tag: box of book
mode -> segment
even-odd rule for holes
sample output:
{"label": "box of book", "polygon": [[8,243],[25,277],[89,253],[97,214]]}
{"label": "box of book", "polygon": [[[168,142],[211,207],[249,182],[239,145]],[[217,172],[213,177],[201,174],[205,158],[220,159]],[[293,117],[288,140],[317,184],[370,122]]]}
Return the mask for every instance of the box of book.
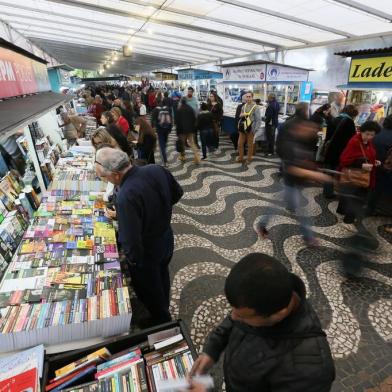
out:
{"label": "box of book", "polygon": [[155,392],[166,390],[164,386],[166,382],[185,382],[197,355],[187,329],[183,321],[179,320],[134,333],[113,338],[102,344],[92,346],[86,349],[73,351],[55,355],[49,355],[45,359],[42,383],[42,391],[73,391],[126,391]]}

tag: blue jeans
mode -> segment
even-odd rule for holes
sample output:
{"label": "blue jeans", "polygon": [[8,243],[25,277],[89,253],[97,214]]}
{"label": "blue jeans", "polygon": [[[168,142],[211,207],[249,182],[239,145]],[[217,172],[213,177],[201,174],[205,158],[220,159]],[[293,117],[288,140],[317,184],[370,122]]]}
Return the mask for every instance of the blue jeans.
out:
{"label": "blue jeans", "polygon": [[[311,229],[311,225],[310,218],[305,215],[305,207],[300,206],[300,202],[301,192],[299,186],[291,186],[284,184],[284,199],[286,204],[286,208],[290,210],[295,212],[296,218],[300,225],[301,234],[302,234],[305,241],[311,240],[315,237]],[[269,222],[272,217],[272,213],[267,213],[260,218],[257,224],[258,228],[266,228]]]}
{"label": "blue jeans", "polygon": [[164,163],[167,163],[167,158],[166,149],[168,138],[169,132],[164,130],[157,130],[158,136],[159,145],[162,157]]}
{"label": "blue jeans", "polygon": [[207,147],[211,147],[212,129],[202,129],[204,130],[200,130],[200,137],[202,146],[202,150],[203,158],[206,158],[207,154]]}

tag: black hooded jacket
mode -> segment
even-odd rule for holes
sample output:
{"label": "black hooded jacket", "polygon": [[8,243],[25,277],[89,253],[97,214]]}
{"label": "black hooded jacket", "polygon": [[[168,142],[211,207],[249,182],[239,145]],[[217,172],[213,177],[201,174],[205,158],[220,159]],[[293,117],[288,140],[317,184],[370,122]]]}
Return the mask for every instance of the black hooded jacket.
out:
{"label": "black hooded jacket", "polygon": [[325,392],[330,391],[335,375],[334,363],[331,354],[328,342],[321,328],[320,322],[314,310],[307,300],[304,283],[297,276],[293,275],[295,290],[301,299],[300,307],[288,317],[275,326],[255,328],[227,317],[208,337],[203,351],[217,361],[223,351],[225,351],[224,366],[226,389],[229,392]]}

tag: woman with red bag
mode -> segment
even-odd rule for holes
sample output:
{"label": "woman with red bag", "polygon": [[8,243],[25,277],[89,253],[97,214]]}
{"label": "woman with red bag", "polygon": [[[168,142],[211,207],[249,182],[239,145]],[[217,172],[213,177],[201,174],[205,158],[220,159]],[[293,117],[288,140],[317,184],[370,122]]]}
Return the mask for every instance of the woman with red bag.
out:
{"label": "woman with red bag", "polygon": [[337,212],[344,215],[344,223],[351,224],[363,216],[365,211],[364,208],[369,190],[375,188],[375,168],[380,165],[380,161],[376,160],[376,151],[372,141],[374,137],[381,129],[378,123],[371,121],[367,121],[359,128],[360,132],[354,135],[350,140],[340,157],[340,171],[342,172],[340,180],[341,191]]}

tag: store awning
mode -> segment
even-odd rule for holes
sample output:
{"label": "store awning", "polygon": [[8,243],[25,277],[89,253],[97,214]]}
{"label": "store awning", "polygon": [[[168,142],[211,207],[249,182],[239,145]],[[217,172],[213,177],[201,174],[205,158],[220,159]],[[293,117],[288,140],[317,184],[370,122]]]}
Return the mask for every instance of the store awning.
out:
{"label": "store awning", "polygon": [[18,128],[24,126],[41,114],[43,114],[49,110],[71,100],[73,96],[59,94],[52,92],[46,92],[24,97],[11,98],[0,102],[0,135]]}
{"label": "store awning", "polygon": [[333,54],[338,55],[344,57],[352,57],[374,55],[379,55],[392,54],[392,47],[387,47],[383,48],[365,49],[358,50],[337,52]]}
{"label": "store awning", "polygon": [[392,82],[390,83],[385,83],[379,82],[381,83],[349,83],[341,85],[338,85],[337,88],[344,90],[392,90]]}

